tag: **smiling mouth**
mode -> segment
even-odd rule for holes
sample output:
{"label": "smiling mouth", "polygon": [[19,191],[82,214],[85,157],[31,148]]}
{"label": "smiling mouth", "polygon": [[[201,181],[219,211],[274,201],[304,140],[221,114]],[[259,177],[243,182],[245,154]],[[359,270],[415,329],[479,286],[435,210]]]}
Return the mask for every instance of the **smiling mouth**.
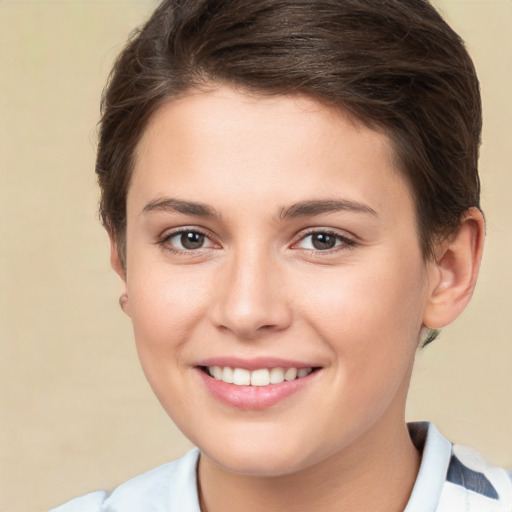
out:
{"label": "smiling mouth", "polygon": [[313,367],[297,368],[282,368],[278,367],[272,368],[262,368],[251,371],[243,368],[238,368],[215,366],[201,366],[203,372],[217,380],[221,381],[228,384],[233,384],[237,386],[246,386],[263,387],[301,379],[309,375],[320,368]]}

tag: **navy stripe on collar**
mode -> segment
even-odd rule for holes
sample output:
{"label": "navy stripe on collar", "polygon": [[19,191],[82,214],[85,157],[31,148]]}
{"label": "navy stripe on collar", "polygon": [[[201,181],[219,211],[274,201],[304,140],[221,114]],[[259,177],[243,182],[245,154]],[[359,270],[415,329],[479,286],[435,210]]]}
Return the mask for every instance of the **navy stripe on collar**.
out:
{"label": "navy stripe on collar", "polygon": [[498,500],[499,496],[496,490],[484,474],[475,471],[462,464],[458,458],[454,455],[452,455],[449,466],[446,479],[447,481],[465,488],[487,497]]}

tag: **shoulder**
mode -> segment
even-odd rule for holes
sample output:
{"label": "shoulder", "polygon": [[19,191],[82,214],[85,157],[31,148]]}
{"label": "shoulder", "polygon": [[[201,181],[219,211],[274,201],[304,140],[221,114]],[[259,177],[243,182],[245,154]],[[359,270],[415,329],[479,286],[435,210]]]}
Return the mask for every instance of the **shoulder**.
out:
{"label": "shoulder", "polygon": [[96,491],[74,499],[50,511],[51,512],[178,512],[185,510],[192,512],[200,512],[197,493],[196,469],[200,451],[194,449],[178,460],[162,465],[125,482],[109,493],[105,491]]}

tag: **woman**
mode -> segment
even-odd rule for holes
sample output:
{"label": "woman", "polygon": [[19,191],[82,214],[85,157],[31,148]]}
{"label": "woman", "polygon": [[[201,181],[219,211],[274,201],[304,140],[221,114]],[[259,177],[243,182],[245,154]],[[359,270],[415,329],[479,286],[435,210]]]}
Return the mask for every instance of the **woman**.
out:
{"label": "woman", "polygon": [[466,307],[475,285],[483,246],[484,222],[479,206],[478,150],[481,125],[480,97],[474,68],[460,39],[424,0],[360,1],[306,1],[244,0],[182,2],[164,1],[118,59],[105,94],[97,163],[103,221],[111,239],[111,264],[126,285],[119,302],[133,323],[138,352],[145,374],[165,410],[197,448],[183,458],[127,482],[110,494],[98,490],[54,510],[137,510],[214,511],[303,510],[406,511],[511,510],[512,485],[506,471],[486,465],[471,452],[451,445],[431,424],[405,424],[404,409],[416,348],[428,343]]}

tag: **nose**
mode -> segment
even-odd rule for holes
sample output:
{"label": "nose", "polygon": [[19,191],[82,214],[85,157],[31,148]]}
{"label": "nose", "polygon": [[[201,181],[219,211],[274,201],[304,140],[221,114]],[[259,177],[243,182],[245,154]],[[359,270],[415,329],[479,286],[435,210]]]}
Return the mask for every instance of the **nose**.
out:
{"label": "nose", "polygon": [[277,262],[267,255],[253,253],[249,255],[245,254],[234,255],[217,277],[217,289],[213,292],[215,296],[212,309],[212,319],[217,328],[231,332],[239,339],[248,340],[253,340],[266,333],[281,331],[285,329],[290,325],[292,318],[292,312],[287,297],[287,288],[284,284],[283,273]]}

